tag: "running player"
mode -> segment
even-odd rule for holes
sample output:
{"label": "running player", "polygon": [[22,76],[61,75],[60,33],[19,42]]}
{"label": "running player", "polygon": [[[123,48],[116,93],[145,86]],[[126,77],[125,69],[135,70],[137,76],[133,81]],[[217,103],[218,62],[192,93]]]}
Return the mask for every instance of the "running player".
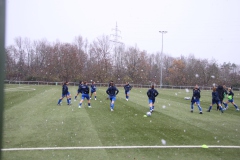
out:
{"label": "running player", "polygon": [[93,80],[91,87],[91,91],[90,100],[93,94],[94,94],[95,101],[96,99],[96,92],[97,88],[94,81]]}
{"label": "running player", "polygon": [[202,109],[200,105],[200,96],[201,98],[200,94],[200,90],[198,86],[197,85],[194,87],[193,94],[191,102],[191,113],[193,113],[194,105],[195,104],[197,104],[200,114],[202,114]]}
{"label": "running player", "polygon": [[82,97],[79,103],[79,108],[81,108],[82,104],[82,103],[86,97],[87,101],[88,99],[88,107],[91,108],[90,100],[89,93],[89,86],[88,86],[86,81],[84,81],[83,86],[82,84],[80,92],[82,93]]}
{"label": "running player", "polygon": [[214,87],[213,87],[212,91],[213,89],[212,94],[212,103],[210,105],[209,110],[208,108],[207,112],[210,112],[212,108],[213,105],[216,104],[217,104],[218,107],[221,112],[223,113],[223,109],[222,108],[221,103],[218,92],[217,93],[217,89],[218,88]]}
{"label": "running player", "polygon": [[67,86],[69,83],[67,81],[63,83],[65,84],[62,85],[62,95],[58,101],[57,105],[61,105],[62,100],[65,96],[67,99],[67,104],[70,105],[71,104],[71,100],[70,95],[71,97],[69,90],[68,92],[68,87]]}
{"label": "running player", "polygon": [[[109,83],[108,87],[112,86],[111,85],[111,83],[113,83],[112,79]],[[108,94],[108,97],[106,99],[108,100],[110,98]]]}
{"label": "running player", "polygon": [[110,102],[110,110],[113,111],[114,111],[114,104],[116,100],[116,96],[119,92],[119,90],[115,87],[113,81],[112,83],[111,81],[110,86],[106,91],[106,92],[109,96]]}
{"label": "running player", "polygon": [[154,90],[154,85],[152,85],[150,89],[147,91],[147,95],[149,100],[149,109],[151,113],[155,110],[154,109],[155,97],[157,97],[159,93],[158,92],[155,88]]}
{"label": "running player", "polygon": [[[226,88],[225,90],[226,86],[224,85],[218,85],[217,89],[216,90],[218,93],[218,95],[222,106],[223,100],[225,97],[225,96],[227,93]],[[219,110],[219,105],[217,105],[217,110]]]}
{"label": "running player", "polygon": [[228,88],[228,101],[224,103],[223,101],[223,103],[225,106],[224,110],[228,109],[228,104],[229,102],[233,104],[236,109],[236,111],[240,111],[239,110],[238,106],[234,103],[234,98],[233,100],[234,94],[231,88]]}
{"label": "running player", "polygon": [[81,81],[79,81],[79,84],[76,96],[75,97],[74,101],[76,101],[78,94],[81,93],[81,88],[83,84],[83,82]]}
{"label": "running player", "polygon": [[126,98],[127,102],[129,99],[129,95],[130,91],[132,88],[133,87],[129,85],[129,82],[126,82],[126,85],[124,87]]}

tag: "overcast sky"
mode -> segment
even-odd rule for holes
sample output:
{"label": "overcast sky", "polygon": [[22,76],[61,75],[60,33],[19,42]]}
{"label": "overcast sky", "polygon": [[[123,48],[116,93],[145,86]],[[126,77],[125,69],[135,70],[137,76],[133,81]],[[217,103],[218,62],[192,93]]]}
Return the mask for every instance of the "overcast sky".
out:
{"label": "overcast sky", "polygon": [[75,37],[81,35],[84,39],[87,38],[90,42],[103,35],[110,35],[115,34],[114,30],[117,23],[122,42],[127,46],[137,46],[141,50],[145,50],[149,53],[154,53],[162,51],[162,34],[158,31],[168,31],[163,36],[163,52],[173,57],[188,56],[192,54],[197,58],[213,60],[214,58],[218,63],[229,62],[240,65],[240,0],[6,0],[7,3],[6,46],[13,44],[16,37],[28,38],[32,41],[45,39],[51,42],[59,41],[72,43]]}

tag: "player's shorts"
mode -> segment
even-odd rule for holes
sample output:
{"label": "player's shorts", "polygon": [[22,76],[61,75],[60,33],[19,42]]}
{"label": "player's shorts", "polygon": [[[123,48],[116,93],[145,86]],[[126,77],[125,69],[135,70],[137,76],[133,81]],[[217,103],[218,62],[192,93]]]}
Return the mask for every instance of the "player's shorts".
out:
{"label": "player's shorts", "polygon": [[92,93],[96,92],[96,90],[91,90],[91,94]]}
{"label": "player's shorts", "polygon": [[69,91],[67,94],[67,96],[71,95]]}
{"label": "player's shorts", "polygon": [[116,101],[116,96],[109,96],[110,101]]}
{"label": "player's shorts", "polygon": [[213,100],[212,98],[212,102],[213,106],[215,104],[219,105],[217,104],[221,104],[221,101]]}
{"label": "player's shorts", "polygon": [[131,92],[129,91],[125,91],[125,94],[129,94]]}
{"label": "player's shorts", "polygon": [[195,104],[200,105],[200,100],[198,99],[193,99],[192,102],[192,104],[197,103]]}
{"label": "player's shorts", "polygon": [[233,103],[235,101],[232,99],[228,99],[228,103],[229,102]]}
{"label": "player's shorts", "polygon": [[88,101],[90,99],[89,94],[82,94],[82,100],[84,100],[86,98]]}
{"label": "player's shorts", "polygon": [[78,94],[81,93],[80,89],[78,89],[77,92]]}
{"label": "player's shorts", "polygon": [[154,104],[155,103],[155,99],[149,99],[149,105],[150,103]]}
{"label": "player's shorts", "polygon": [[62,97],[67,97],[67,94],[62,94]]}

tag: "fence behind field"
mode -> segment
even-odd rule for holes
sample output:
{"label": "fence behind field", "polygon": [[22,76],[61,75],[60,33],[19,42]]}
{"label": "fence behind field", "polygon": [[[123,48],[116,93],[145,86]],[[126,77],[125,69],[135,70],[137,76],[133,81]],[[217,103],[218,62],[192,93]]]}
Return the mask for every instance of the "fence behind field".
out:
{"label": "fence behind field", "polygon": [[[61,85],[64,83],[62,82],[55,82],[37,81],[15,81],[5,80],[4,82],[5,84],[9,84],[28,85]],[[160,85],[155,85],[155,88],[170,89],[192,89],[195,87],[193,86],[182,86],[166,85],[162,85],[160,88]],[[132,87],[137,88],[149,88],[151,87],[150,83],[149,85],[137,84],[130,84]],[[109,83],[94,83],[99,87],[108,87]],[[199,86],[201,90],[211,90],[212,88],[212,86]],[[72,86],[78,86],[79,84],[79,82],[69,82],[69,85]],[[118,87],[122,87],[126,84],[114,84]],[[233,88],[234,91],[240,91],[240,88]]]}

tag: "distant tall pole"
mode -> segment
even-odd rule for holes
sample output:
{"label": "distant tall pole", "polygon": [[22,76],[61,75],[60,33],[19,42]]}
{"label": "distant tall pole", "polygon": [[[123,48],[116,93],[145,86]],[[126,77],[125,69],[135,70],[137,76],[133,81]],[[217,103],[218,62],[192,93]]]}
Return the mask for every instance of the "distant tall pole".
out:
{"label": "distant tall pole", "polygon": [[163,52],[163,34],[167,33],[167,31],[160,31],[158,32],[162,33],[162,44],[161,57],[161,63],[160,76],[160,88],[162,88],[162,72],[163,64],[162,60]]}
{"label": "distant tall pole", "polygon": [[113,40],[109,40],[114,43],[114,55],[115,59],[114,60],[114,64],[115,64],[117,69],[118,69],[119,63],[118,63],[120,59],[121,62],[121,54],[120,52],[116,52],[118,51],[117,48],[122,45],[124,44],[118,40],[122,37],[117,34],[122,32],[118,29],[117,23],[116,21],[116,25],[115,29],[113,29],[115,32],[115,34],[111,34],[111,36],[115,37],[114,38]]}

